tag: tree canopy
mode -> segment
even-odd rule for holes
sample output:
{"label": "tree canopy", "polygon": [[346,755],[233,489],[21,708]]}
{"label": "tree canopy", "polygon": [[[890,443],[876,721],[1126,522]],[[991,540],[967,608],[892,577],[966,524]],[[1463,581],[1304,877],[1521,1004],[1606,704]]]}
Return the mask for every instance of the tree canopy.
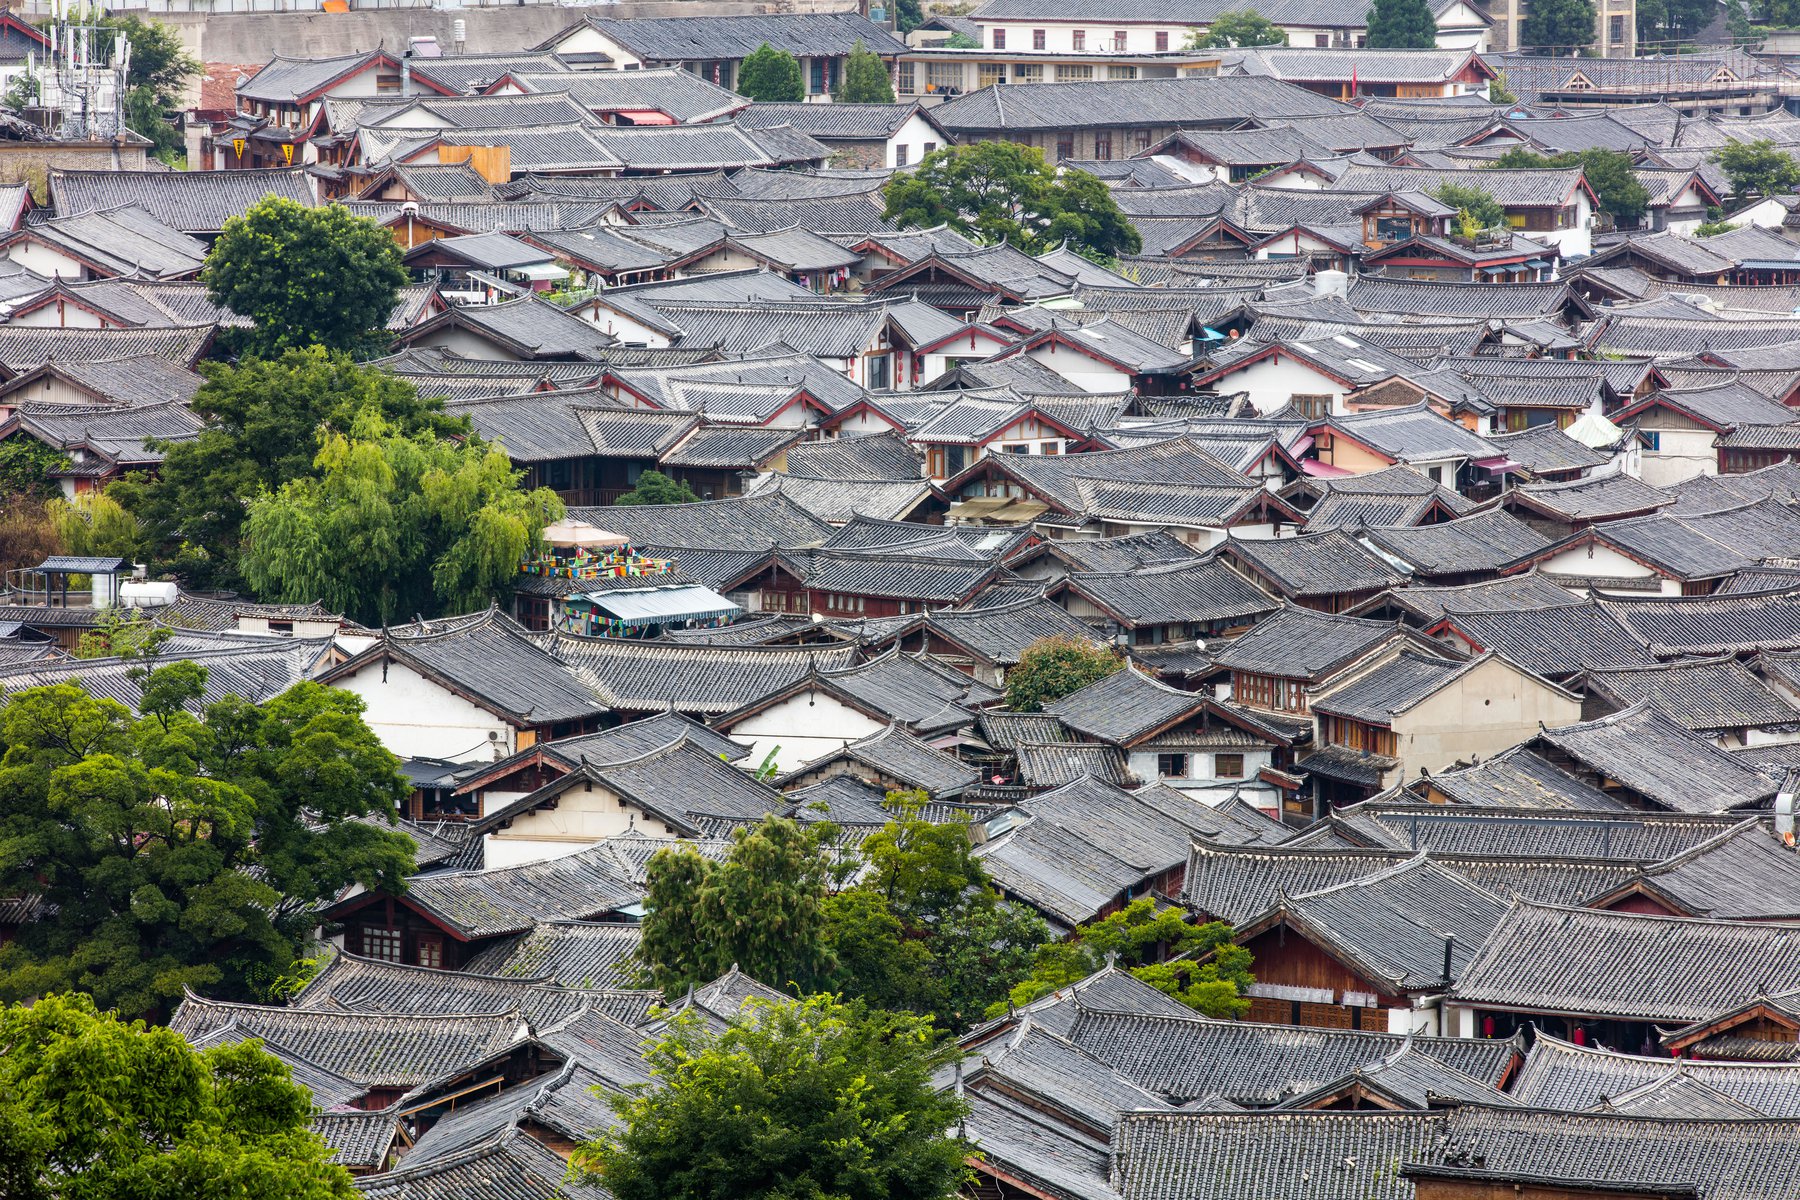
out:
{"label": "tree canopy", "polygon": [[550,489],[521,490],[522,476],[500,447],[439,437],[429,430],[400,431],[373,404],[353,419],[348,433],[323,433],[313,472],[258,495],[249,503],[240,566],[245,579],[266,600],[299,604],[315,600],[367,623],[380,625],[414,613],[465,612],[486,606],[504,592],[546,526],[564,515],[562,502]]}
{"label": "tree canopy", "polygon": [[290,1080],[287,1065],[249,1041],[196,1050],[176,1033],[98,1012],[88,996],[46,995],[31,1005],[0,1009],[0,1193],[13,1200],[346,1200],[358,1195],[348,1172],[330,1161],[335,1152],[310,1130],[311,1096]]}
{"label": "tree canopy", "polygon": [[399,247],[389,231],[335,203],[311,208],[290,199],[269,195],[227,222],[208,256],[202,276],[211,299],[255,323],[251,329],[231,331],[238,352],[268,356],[293,348],[318,345],[335,352],[375,353],[389,342],[384,327],[408,279]]}
{"label": "tree canopy", "polygon": [[1123,660],[1112,647],[1081,638],[1057,635],[1035,640],[1021,652],[1018,664],[1006,674],[1006,695],[1008,707],[1017,712],[1038,712],[1045,706],[1123,667]]}
{"label": "tree canopy", "polygon": [[843,76],[837,100],[846,103],[894,103],[895,96],[887,69],[880,57],[868,49],[859,37],[855,42],[845,64]]}
{"label": "tree canopy", "polygon": [[625,506],[674,504],[698,502],[700,498],[686,482],[675,480],[656,470],[647,470],[642,473],[633,489],[619,496],[613,503]]}
{"label": "tree canopy", "polygon": [[648,1054],[652,1086],[608,1098],[621,1123],[576,1151],[571,1164],[603,1185],[618,1200],[721,1200],[728,1197],[776,1197],[804,1200],[951,1200],[964,1180],[970,1147],[947,1133],[967,1109],[959,1096],[934,1084],[933,1075],[960,1054],[926,1019],[818,996],[793,1004],[751,1000],[741,1019],[713,1034],[692,1013],[679,1014]]}
{"label": "tree canopy", "polygon": [[1506,225],[1505,210],[1489,192],[1473,184],[1468,185],[1446,182],[1428,193],[1447,206],[1458,210],[1463,233],[1469,237],[1474,231]]}
{"label": "tree canopy", "polygon": [[[1011,989],[1007,1001],[989,1007],[988,1016],[1001,1015],[1008,1003],[1020,1007],[1089,976],[1112,960],[1129,969],[1133,975],[1206,1015],[1237,1018],[1248,1012],[1251,1003],[1243,997],[1254,980],[1250,972],[1252,957],[1248,951],[1231,943],[1232,926],[1220,921],[1195,926],[1186,922],[1180,909],[1166,908],[1159,912],[1154,900],[1146,896],[1098,921],[1079,927],[1071,939],[1040,946],[1029,975]],[[1209,962],[1194,961],[1210,955]]]}
{"label": "tree canopy", "polygon": [[1437,45],[1437,26],[1427,0],[1374,0],[1368,19],[1367,46],[1373,48],[1430,49]]}
{"label": "tree canopy", "polygon": [[1521,25],[1521,50],[1527,53],[1550,56],[1565,56],[1590,48],[1596,36],[1596,11],[1592,0],[1533,0]]}
{"label": "tree canopy", "polygon": [[1780,149],[1769,139],[1759,139],[1746,143],[1734,143],[1721,147],[1713,153],[1712,158],[1727,174],[1733,198],[1740,201],[1753,197],[1763,197],[1790,192],[1800,183],[1800,163],[1792,154]]}
{"label": "tree canopy", "polygon": [[743,59],[739,67],[737,92],[751,100],[768,103],[804,101],[805,96],[799,61],[793,54],[765,42]]}
{"label": "tree canopy", "polygon": [[298,958],[316,920],[311,909],[354,882],[373,890],[396,891],[413,868],[414,843],[406,835],[386,828],[409,790],[394,759],[363,722],[360,697],[306,681],[259,705],[230,696],[203,706],[208,674],[202,665],[183,661],[142,672],[140,712],[67,683],[15,692],[0,702],[0,895],[40,898],[45,908],[0,950],[0,999],[20,999],[56,991],[83,991],[133,1017],[177,1003],[184,987],[242,998]]}
{"label": "tree canopy", "polygon": [[348,433],[355,415],[372,409],[402,435],[425,430],[444,435],[467,433],[467,422],[443,415],[441,400],[423,400],[412,385],[386,373],[353,364],[348,357],[313,347],[236,365],[204,364],[207,380],[191,403],[205,423],[196,439],[169,444],[157,478],[120,481],[108,491],[140,520],[156,570],[177,572],[192,587],[242,590],[247,586],[238,566],[247,499],[314,473],[320,433]]}
{"label": "tree canopy", "polygon": [[648,865],[640,954],[652,984],[671,996],[720,976],[734,966],[769,985],[809,993],[828,988],[835,964],[825,943],[822,905],[834,882],[833,866],[824,850],[837,828],[826,821],[806,825],[771,815],[756,827],[734,830],[732,851],[722,863],[688,848],[659,850]]}
{"label": "tree canopy", "polygon": [[904,226],[927,227],[944,224],[988,244],[1004,240],[1026,253],[1041,254],[1067,243],[1075,249],[1108,258],[1138,251],[1142,240],[1101,180],[1086,171],[1066,170],[1059,174],[1038,149],[1000,140],[940,148],[925,157],[915,171],[895,175],[885,190],[885,218]]}
{"label": "tree canopy", "polygon": [[1189,38],[1189,48],[1249,48],[1263,46],[1285,46],[1289,40],[1286,31],[1253,9],[1222,12],[1214,18],[1203,35],[1197,31]]}
{"label": "tree canopy", "polygon": [[[659,851],[649,865],[640,955],[650,982],[670,996],[713,979],[735,965],[755,979],[800,993],[839,992],[877,1007],[934,1016],[940,1028],[960,1028],[980,1015],[1025,969],[1050,932],[1036,915],[999,900],[973,853],[966,822],[931,823],[923,819],[924,793],[893,793],[887,799],[895,818],[865,841],[859,852],[835,847],[840,829],[828,820],[801,822],[771,815],[755,828],[736,831],[732,849],[722,863],[687,849]],[[863,864],[868,868],[856,886],[845,885]]]}
{"label": "tree canopy", "polygon": [[1594,149],[1544,156],[1522,148],[1509,151],[1491,164],[1493,168],[1509,168],[1576,167],[1582,169],[1588,184],[1594,190],[1601,209],[1611,215],[1616,223],[1634,222],[1644,216],[1650,199],[1648,191],[1636,177],[1630,156],[1623,152]]}

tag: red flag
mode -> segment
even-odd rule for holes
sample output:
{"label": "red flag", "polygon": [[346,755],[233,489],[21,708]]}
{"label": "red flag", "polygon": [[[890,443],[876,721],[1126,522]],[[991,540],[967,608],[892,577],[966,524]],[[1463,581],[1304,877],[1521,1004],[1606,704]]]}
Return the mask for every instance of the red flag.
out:
{"label": "red flag", "polygon": [[1353,63],[1350,85],[1351,96],[1354,97],[1357,93],[1359,85],[1359,81],[1357,64]]}

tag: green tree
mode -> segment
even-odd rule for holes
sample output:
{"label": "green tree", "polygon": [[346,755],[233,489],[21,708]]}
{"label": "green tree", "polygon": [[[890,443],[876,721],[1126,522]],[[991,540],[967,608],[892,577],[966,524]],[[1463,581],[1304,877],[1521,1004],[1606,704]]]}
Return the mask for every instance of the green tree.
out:
{"label": "green tree", "polygon": [[1374,0],[1368,19],[1367,45],[1372,48],[1430,49],[1437,45],[1437,26],[1427,0]]}
{"label": "green tree", "polygon": [[1734,143],[1717,149],[1710,157],[1727,173],[1733,198],[1739,201],[1755,197],[1763,197],[1790,192],[1800,183],[1800,164],[1793,155],[1776,147],[1770,139],[1758,139],[1747,143]]}
{"label": "green tree", "polygon": [[764,42],[741,62],[738,75],[738,93],[754,101],[767,102],[799,102],[805,99],[800,65],[796,57],[787,51],[779,50]]}
{"label": "green tree", "polygon": [[943,224],[987,243],[1005,241],[1029,253],[1044,253],[1065,243],[1109,256],[1135,252],[1142,246],[1139,236],[1100,179],[1087,172],[1069,169],[1059,174],[1036,148],[1000,141],[945,147],[926,155],[916,171],[896,175],[885,188],[886,218],[905,226],[926,227]]}
{"label": "green tree", "polygon": [[169,117],[182,107],[187,83],[202,71],[200,62],[186,52],[177,32],[171,26],[130,15],[115,15],[101,18],[100,24],[130,39],[130,56],[124,104],[127,127],[154,143],[152,155],[171,164],[179,164],[185,157],[184,139]]}
{"label": "green tree", "polygon": [[468,422],[443,415],[441,399],[423,400],[412,385],[381,371],[355,366],[348,357],[313,347],[235,366],[204,365],[207,380],[191,403],[205,423],[196,439],[164,446],[165,459],[156,478],[119,481],[107,490],[141,520],[156,570],[176,573],[194,587],[241,590],[247,586],[238,564],[248,499],[314,473],[320,432],[348,432],[356,415],[373,407],[401,433],[425,431],[447,436],[467,434]]}
{"label": "green tree", "polygon": [[966,1176],[970,1147],[947,1133],[967,1110],[962,1099],[934,1084],[934,1075],[960,1054],[922,1017],[877,1011],[821,996],[796,1003],[751,1002],[742,1018],[715,1035],[689,1014],[680,1015],[647,1054],[654,1083],[610,1099],[621,1123],[575,1151],[571,1166],[602,1184],[618,1200],[719,1200],[724,1197],[782,1197],[794,1200],[951,1200]]}
{"label": "green tree", "polygon": [[659,850],[648,864],[640,954],[651,984],[670,996],[723,975],[733,965],[759,981],[807,994],[828,987],[837,966],[827,945],[824,904],[837,878],[825,850],[838,830],[831,822],[800,823],[770,814],[756,827],[734,831],[732,850],[721,863],[687,848]]}
{"label": "green tree", "polygon": [[1488,98],[1491,103],[1498,105],[1515,105],[1518,101],[1518,97],[1507,89],[1507,82],[1505,74],[1502,70],[1490,82],[1488,90]]}
{"label": "green tree", "polygon": [[1709,221],[1701,224],[1695,228],[1693,236],[1697,238],[1704,238],[1731,231],[1740,227],[1737,223],[1726,221]]}
{"label": "green tree", "polygon": [[210,252],[202,276],[211,300],[254,322],[253,329],[233,331],[239,352],[267,357],[292,348],[315,345],[342,352],[376,353],[391,341],[384,327],[408,278],[398,244],[386,229],[336,203],[310,208],[288,198],[268,196],[227,222]]}
{"label": "green tree", "polygon": [[634,488],[618,497],[613,503],[627,506],[690,503],[698,502],[700,498],[686,482],[675,480],[655,470],[645,470],[640,476]]}
{"label": "green tree", "polygon": [[1521,26],[1521,49],[1533,54],[1565,57],[1572,52],[1584,52],[1590,48],[1596,35],[1596,12],[1592,0],[1534,0]]}
{"label": "green tree", "polygon": [[354,882],[372,890],[397,891],[414,868],[412,839],[355,817],[393,818],[408,789],[396,762],[362,721],[362,701],[351,693],[304,682],[259,705],[230,696],[206,705],[207,669],[186,660],[143,673],[139,713],[68,683],[6,696],[0,710],[0,894],[42,899],[45,909],[0,951],[0,998],[21,999],[56,991],[84,991],[132,1016],[166,1010],[187,988],[247,997],[254,979],[286,970],[299,956],[317,921],[312,910]]}
{"label": "green tree", "polygon": [[887,69],[880,57],[868,49],[859,37],[846,61],[837,100],[846,103],[894,103],[895,97]]}
{"label": "green tree", "polygon": [[87,492],[70,501],[56,496],[46,502],[46,512],[66,550],[70,555],[133,558],[141,546],[142,531],[139,521],[114,498],[104,492]]}
{"label": "green tree", "polygon": [[1516,148],[1499,157],[1490,165],[1494,168],[1580,168],[1595,194],[1601,209],[1611,215],[1616,223],[1629,223],[1639,220],[1647,209],[1650,197],[1648,192],[1637,178],[1630,156],[1622,152],[1594,149],[1544,156],[1522,148]]}
{"label": "green tree", "polygon": [[411,613],[465,612],[486,606],[505,592],[546,526],[562,516],[563,504],[549,489],[521,490],[521,477],[501,448],[439,437],[427,430],[401,434],[372,406],[353,420],[350,433],[326,433],[314,462],[316,474],[296,478],[250,501],[240,561],[243,576],[264,599],[297,604],[315,600],[366,622],[383,624]]}
{"label": "green tree", "polygon": [[951,34],[949,38],[944,42],[944,49],[982,49],[980,40],[959,31]]}
{"label": "green tree", "polygon": [[897,0],[894,4],[895,19],[899,32],[903,35],[911,32],[924,22],[921,0]]}
{"label": "green tree", "polygon": [[1007,706],[1015,712],[1038,712],[1046,704],[1054,702],[1123,667],[1123,660],[1115,649],[1104,644],[1075,637],[1056,635],[1035,640],[1021,652],[1018,664],[1008,671],[1006,679]]}
{"label": "green tree", "polygon": [[1286,31],[1253,9],[1224,12],[1215,17],[1203,35],[1197,30],[1190,35],[1188,48],[1246,48],[1287,45],[1289,40]]}
{"label": "green tree", "polygon": [[[1224,922],[1189,925],[1179,909],[1166,908],[1158,912],[1155,900],[1145,897],[1096,922],[1079,927],[1069,941],[1041,946],[1029,975],[1010,990],[1008,1001],[990,1007],[988,1016],[1001,1015],[1008,1004],[1021,1007],[1091,975],[1112,960],[1130,969],[1134,976],[1211,1017],[1237,1017],[1248,1011],[1250,1002],[1242,997],[1254,980],[1249,970],[1253,960],[1248,951],[1231,943],[1232,927]],[[1202,964],[1192,960],[1209,955],[1211,960]]]}
{"label": "green tree", "polygon": [[98,1012],[86,995],[48,995],[29,1005],[0,1009],[0,1194],[17,1200],[350,1200],[358,1194],[347,1171],[331,1161],[335,1152],[309,1129],[312,1101],[306,1089],[292,1082],[286,1065],[252,1041],[194,1050],[179,1034]]}
{"label": "green tree", "polygon": [[1458,210],[1465,236],[1472,236],[1473,231],[1506,225],[1505,210],[1489,192],[1476,185],[1466,185],[1446,182],[1428,193],[1444,204]]}
{"label": "green tree", "polygon": [[153,657],[162,643],[172,636],[174,629],[156,623],[147,618],[141,610],[124,610],[114,607],[101,611],[93,629],[81,635],[72,653],[78,660],[111,657],[133,659]]}
{"label": "green tree", "polygon": [[71,464],[67,454],[24,432],[0,440],[0,494],[10,499],[29,497],[41,501],[60,494],[60,487],[50,476],[51,472],[64,470]]}

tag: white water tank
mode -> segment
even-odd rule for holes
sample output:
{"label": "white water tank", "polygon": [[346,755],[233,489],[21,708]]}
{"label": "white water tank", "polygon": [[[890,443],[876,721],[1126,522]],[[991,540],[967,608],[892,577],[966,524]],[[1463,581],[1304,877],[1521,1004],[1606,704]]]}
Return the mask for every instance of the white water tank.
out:
{"label": "white water tank", "polygon": [[174,582],[158,582],[135,580],[124,583],[119,590],[119,602],[121,606],[132,608],[146,608],[161,607],[173,604],[178,597],[178,585]]}
{"label": "white water tank", "polygon": [[1344,271],[1333,269],[1324,269],[1316,272],[1314,276],[1314,287],[1316,296],[1337,296],[1342,297],[1347,295],[1348,276]]}

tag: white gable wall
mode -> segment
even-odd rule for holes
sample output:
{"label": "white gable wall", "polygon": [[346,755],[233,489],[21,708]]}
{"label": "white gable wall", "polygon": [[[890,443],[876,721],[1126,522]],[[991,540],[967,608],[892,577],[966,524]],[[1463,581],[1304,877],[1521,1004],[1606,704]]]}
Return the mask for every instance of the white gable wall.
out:
{"label": "white gable wall", "polygon": [[759,763],[774,750],[779,771],[786,772],[838,750],[852,742],[879,731],[886,725],[823,691],[810,688],[731,725],[729,736],[752,747],[749,761]]}
{"label": "white gable wall", "polygon": [[361,696],[365,704],[364,719],[389,751],[400,757],[432,757],[458,762],[494,762],[516,751],[514,728],[497,716],[398,662],[383,663],[376,661],[331,685]]}

